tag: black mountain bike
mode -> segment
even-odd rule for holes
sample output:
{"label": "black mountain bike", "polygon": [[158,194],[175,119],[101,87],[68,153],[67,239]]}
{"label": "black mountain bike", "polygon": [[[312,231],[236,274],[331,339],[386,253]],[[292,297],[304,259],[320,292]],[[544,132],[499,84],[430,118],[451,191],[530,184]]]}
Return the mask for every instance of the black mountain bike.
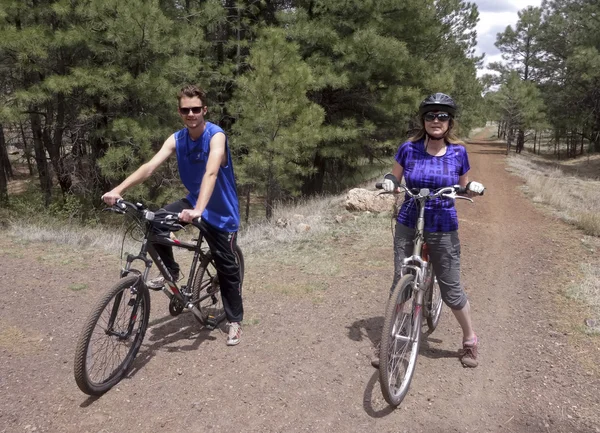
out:
{"label": "black mountain bike", "polygon": [[[200,323],[213,330],[225,317],[217,273],[210,250],[204,245],[202,233],[190,243],[154,234],[153,226],[170,226],[175,230],[183,228],[176,214],[164,211],[155,214],[140,203],[136,204],[121,200],[108,210],[132,217],[144,234],[138,255],[127,254],[125,265],[121,272],[121,279],[98,300],[87,319],[77,343],[74,362],[74,375],[78,387],[87,395],[102,395],[121,380],[129,370],[140,348],[149,322],[150,306],[150,293],[146,283],[153,261],[165,279],[165,284],[162,290],[169,299],[169,311],[172,316],[177,316],[188,309]],[[178,286],[153,247],[153,242],[194,251],[187,284]],[[240,291],[243,280],[244,264],[241,249],[236,245],[236,258],[240,267]],[[142,261],[143,271],[131,267],[135,261]]]}
{"label": "black mountain bike", "polygon": [[[392,406],[398,406],[407,394],[414,373],[422,335],[422,319],[426,320],[429,332],[432,333],[438,325],[443,305],[440,289],[430,263],[424,236],[424,224],[425,202],[440,197],[473,201],[470,198],[456,195],[466,193],[466,188],[455,186],[442,188],[432,192],[428,189],[409,189],[404,185],[399,185],[411,199],[417,203],[418,215],[414,240],[413,254],[403,260],[400,278],[387,302],[380,344],[379,376],[382,393],[386,401]],[[383,188],[379,182],[376,188]]]}

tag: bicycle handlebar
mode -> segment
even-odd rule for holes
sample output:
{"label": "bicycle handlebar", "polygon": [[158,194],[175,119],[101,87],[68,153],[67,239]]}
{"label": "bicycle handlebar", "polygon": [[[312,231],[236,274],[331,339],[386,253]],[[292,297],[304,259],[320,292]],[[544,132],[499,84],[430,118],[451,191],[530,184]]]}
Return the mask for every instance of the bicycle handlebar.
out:
{"label": "bicycle handlebar", "polygon": [[[456,194],[463,194],[467,193],[467,188],[457,185],[441,188],[432,193],[428,188],[419,189],[415,188],[410,189],[403,184],[399,184],[398,187],[403,189],[408,196],[412,198],[423,198],[434,199],[443,196],[452,199],[463,199],[471,201],[473,200],[467,197],[459,196]],[[376,183],[375,187],[378,189],[383,189],[383,183]]]}
{"label": "bicycle handlebar", "polygon": [[[140,214],[148,221],[155,223],[162,223],[178,227],[183,229],[183,225],[177,223],[181,222],[179,213],[172,212],[164,210],[160,210],[156,212],[149,210],[144,204],[139,202],[135,204],[119,198],[114,205],[106,209],[119,213],[126,213],[127,209],[130,209]],[[195,218],[191,223],[199,229],[200,224],[200,218]]]}

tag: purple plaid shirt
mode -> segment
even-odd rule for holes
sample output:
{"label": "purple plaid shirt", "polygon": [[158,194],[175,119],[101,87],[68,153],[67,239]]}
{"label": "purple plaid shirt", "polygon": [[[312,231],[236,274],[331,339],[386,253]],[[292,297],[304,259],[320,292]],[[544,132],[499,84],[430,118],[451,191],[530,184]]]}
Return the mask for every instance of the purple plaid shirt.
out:
{"label": "purple plaid shirt", "polygon": [[[469,171],[470,167],[465,146],[448,143],[445,155],[437,157],[427,154],[424,145],[424,139],[414,142],[406,142],[400,146],[395,158],[398,163],[403,167],[407,188],[426,188],[433,190],[458,184],[460,177]],[[426,201],[425,220],[425,231],[432,232],[446,232],[458,230],[458,220],[454,204],[454,200],[445,198]],[[417,216],[417,207],[414,201],[406,196],[398,215],[398,222],[415,229]]]}

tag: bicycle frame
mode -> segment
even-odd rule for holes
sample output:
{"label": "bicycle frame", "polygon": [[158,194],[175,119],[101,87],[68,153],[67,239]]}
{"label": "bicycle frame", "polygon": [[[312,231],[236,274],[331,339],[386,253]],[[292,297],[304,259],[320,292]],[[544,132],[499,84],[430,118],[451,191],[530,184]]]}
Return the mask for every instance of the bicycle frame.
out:
{"label": "bicycle frame", "polygon": [[430,263],[422,259],[423,247],[425,243],[424,234],[424,224],[425,202],[429,197],[430,192],[429,189],[421,189],[418,195],[413,196],[418,205],[419,212],[416,224],[412,256],[403,259],[401,271],[401,276],[405,275],[410,270],[415,276],[416,301],[418,308],[422,307],[424,294],[424,287],[425,278],[429,269]]}
{"label": "bicycle frame", "polygon": [[202,317],[199,309],[191,302],[191,292],[184,291],[173,281],[173,277],[161,259],[153,245],[154,243],[181,248],[194,252],[188,280],[187,288],[191,287],[195,273],[196,266],[204,254],[202,249],[203,237],[201,231],[196,243],[186,242],[172,239],[168,237],[156,235],[152,229],[151,219],[147,217],[145,223],[145,233],[139,253],[137,255],[127,254],[125,267],[121,270],[121,277],[124,277],[131,273],[136,273],[131,268],[132,264],[135,260],[139,260],[143,262],[145,267],[140,276],[144,282],[147,281],[150,269],[155,262],[158,269],[165,279],[167,284],[162,290],[165,295],[172,301],[174,297],[180,304],[192,312],[198,319],[202,321]]}

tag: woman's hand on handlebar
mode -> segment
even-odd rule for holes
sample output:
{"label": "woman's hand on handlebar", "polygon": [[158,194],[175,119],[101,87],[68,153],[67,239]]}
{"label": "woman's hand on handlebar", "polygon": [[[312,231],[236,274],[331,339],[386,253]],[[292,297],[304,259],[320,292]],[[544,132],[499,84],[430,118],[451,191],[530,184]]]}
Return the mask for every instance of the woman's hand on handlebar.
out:
{"label": "woman's hand on handlebar", "polygon": [[191,223],[197,218],[200,219],[201,217],[202,212],[198,211],[194,209],[184,209],[179,215],[179,219],[184,222]]}
{"label": "woman's hand on handlebar", "polygon": [[466,186],[467,194],[470,196],[483,195],[485,190],[485,189],[484,185],[478,182],[473,181],[469,181]]}
{"label": "woman's hand on handlebar", "polygon": [[381,184],[381,189],[382,189],[387,192],[399,192],[399,188],[398,187],[391,179],[384,179],[382,183]]}

